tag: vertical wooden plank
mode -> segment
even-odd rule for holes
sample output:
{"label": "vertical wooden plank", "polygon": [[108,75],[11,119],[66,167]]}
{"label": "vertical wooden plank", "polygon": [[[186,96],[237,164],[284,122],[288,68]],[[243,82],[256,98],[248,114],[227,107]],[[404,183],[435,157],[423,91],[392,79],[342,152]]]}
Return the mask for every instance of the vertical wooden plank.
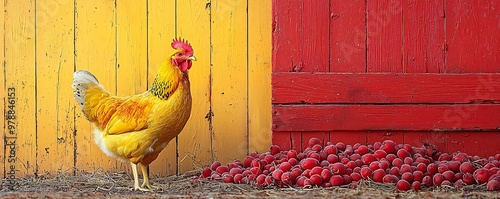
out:
{"label": "vertical wooden plank", "polygon": [[474,72],[491,73],[500,72],[500,39],[500,30],[499,25],[500,5],[500,1],[477,1],[461,0],[459,1],[446,1],[445,9],[446,15],[446,43],[447,47],[445,62],[446,72],[451,73],[467,73]]}
{"label": "vertical wooden plank", "polygon": [[403,16],[403,64],[404,72],[413,73],[439,73],[444,72],[444,9],[443,1],[428,1],[406,0],[402,2]]}
{"label": "vertical wooden plank", "polygon": [[248,67],[247,52],[247,5],[246,1],[215,1],[211,3],[211,19],[212,25],[211,29],[212,51],[212,110],[214,115],[212,119],[213,125],[213,149],[217,159],[224,163],[237,158],[241,158],[248,154],[247,109],[247,72]]}
{"label": "vertical wooden plank", "polygon": [[355,0],[347,2],[343,0],[331,0],[330,3],[330,38],[330,72],[365,72],[366,68],[366,2],[363,0]]}
{"label": "vertical wooden plank", "polygon": [[[301,64],[292,69],[293,72],[329,72],[329,48],[330,38],[329,34],[330,16],[329,17],[330,9],[330,1],[322,0],[314,3],[303,1],[301,7],[302,12],[301,19],[294,22],[301,24],[300,45],[300,55]],[[325,138],[329,139],[328,135],[327,137],[328,132],[300,132],[300,145],[295,147],[301,151],[308,147],[310,138],[315,137],[323,141]],[[291,135],[297,135],[298,132],[292,132]],[[298,144],[294,138],[294,145]]]}
{"label": "vertical wooden plank", "polygon": [[[175,35],[175,2],[168,2],[161,0],[147,0],[148,13],[147,20],[148,36],[147,40],[148,44],[148,48],[147,59],[148,63],[147,82],[146,87],[150,87],[162,62],[167,59],[168,54],[172,49],[170,45]],[[160,154],[156,160],[150,165],[150,174],[156,174],[162,176],[175,174],[177,170],[176,150],[177,146],[175,140],[172,140]]]}
{"label": "vertical wooden plank", "polygon": [[[329,72],[329,45],[330,43],[329,38],[330,12],[329,7],[330,2],[327,0],[320,0],[313,3],[306,1],[302,2],[302,17],[300,21],[302,24],[302,34],[300,40],[303,41],[301,45],[302,51],[301,57],[303,66],[295,69],[298,72]],[[330,137],[324,135],[329,133],[327,132],[302,132],[302,149],[305,149],[308,145],[309,138],[316,137],[318,138],[323,141],[325,137]]]}
{"label": "vertical wooden plank", "polygon": [[402,133],[404,133],[404,143],[412,145],[412,146],[421,147],[425,145],[431,145],[435,146],[438,151],[447,151],[448,139],[448,134],[454,132],[425,131],[421,132],[415,131],[407,131]]}
{"label": "vertical wooden plank", "polygon": [[[0,14],[0,27],[4,27],[4,28],[0,33],[0,40],[0,77],[3,84],[0,88],[0,93],[3,93],[2,98],[3,104],[0,108],[0,112],[2,115],[0,122],[0,127],[4,129],[2,134],[5,138],[8,134],[7,131],[9,127],[5,125],[8,118],[5,114],[6,107],[8,106],[8,92],[6,82],[6,77],[4,71],[5,71],[5,13],[4,14]],[[3,178],[6,178],[5,171],[5,166],[6,160],[5,155],[8,154],[5,147],[5,141],[0,144],[1,149],[4,149],[2,153],[0,153],[0,171],[2,174]],[[5,3],[0,3],[0,10],[3,10],[5,12]]]}
{"label": "vertical wooden plank", "polygon": [[117,96],[125,96],[138,94],[146,91],[147,75],[147,41],[146,28],[147,19],[146,0],[140,1],[116,1],[116,19],[117,27],[116,31],[117,39],[116,43],[117,51]]}
{"label": "vertical wooden plank", "polygon": [[[115,5],[114,1],[105,0],[95,1],[77,0],[75,3],[76,8],[75,19],[75,49],[75,60],[76,70],[87,70],[93,73],[98,79],[105,89],[114,94],[116,93],[116,52],[115,44],[116,40]],[[116,160],[105,155],[98,147],[94,141],[91,125],[82,114],[81,109],[76,107],[75,131],[76,131],[75,143],[76,151],[76,168],[91,171],[101,168],[109,170],[116,166]]]}
{"label": "vertical wooden plank", "polygon": [[302,132],[302,146],[301,150],[303,150],[308,147],[309,147],[309,140],[312,138],[317,138],[321,140],[321,142],[323,145],[330,141],[330,133],[328,132],[319,132],[315,131],[313,132]]}
{"label": "vertical wooden plank", "polygon": [[[299,71],[303,69],[302,54],[303,47],[302,44],[302,20],[303,0],[273,0],[272,5],[272,72],[288,72]],[[290,132],[291,147],[297,150],[301,150],[301,132]]]}
{"label": "vertical wooden plank", "polygon": [[[178,137],[179,171],[181,173],[201,168],[208,165],[214,161],[212,154],[211,139],[211,132],[209,128],[210,122],[207,116],[210,111],[210,97],[211,93],[210,76],[210,55],[211,51],[210,46],[210,9],[207,9],[205,4],[198,1],[191,0],[183,3],[177,2],[177,22],[176,35],[188,40],[194,50],[194,54],[197,59],[190,70],[189,75],[191,84],[192,104],[192,109],[190,119],[181,133]],[[196,31],[193,31],[193,24],[196,20]],[[243,64],[237,67],[245,68]],[[220,7],[224,10],[230,8]],[[243,114],[238,116],[244,118]],[[226,3],[226,1],[216,3]],[[227,26],[223,29],[227,30]],[[224,117],[221,113],[220,117]],[[228,67],[234,67],[233,65]],[[244,131],[238,132],[243,133]]]}
{"label": "vertical wooden plank", "polygon": [[367,142],[367,133],[363,131],[334,131],[330,132],[330,142],[334,143],[341,142],[352,145],[356,143],[367,144],[373,144]]}
{"label": "vertical wooden plank", "polygon": [[367,46],[367,61],[368,63],[367,72],[402,72],[402,8],[401,1],[397,0],[381,0],[379,1],[367,1],[367,39],[368,37]]}
{"label": "vertical wooden plank", "polygon": [[[116,65],[117,74],[116,81],[117,96],[128,96],[142,93],[147,90],[146,84],[148,83],[147,72],[147,0],[141,0],[139,1],[116,1],[116,21],[117,25],[116,30],[116,53],[117,51]],[[129,164],[118,161],[118,166],[126,170],[130,170]]]}
{"label": "vertical wooden plank", "polygon": [[[272,135],[272,144],[278,145],[282,150],[288,150],[292,149],[291,136],[290,132],[273,132]],[[266,149],[256,150],[254,150],[250,149],[250,152],[252,152],[256,151],[262,153],[266,151]],[[270,146],[268,146],[267,151],[269,147]]]}
{"label": "vertical wooden plank", "polygon": [[272,41],[273,53],[272,51],[273,72],[282,72],[299,71],[303,67],[302,58],[302,23],[301,25],[302,17],[302,7],[303,3],[302,0],[272,0],[273,11],[273,37]]}
{"label": "vertical wooden plank", "polygon": [[35,59],[35,5],[34,1],[23,1],[21,2],[5,1],[5,32],[5,85],[9,94],[14,92],[15,99],[15,103],[6,107],[7,111],[13,110],[15,113],[6,116],[13,118],[6,123],[15,127],[13,132],[9,131],[5,140],[7,147],[7,160],[6,164],[7,172],[7,178],[36,174],[37,171],[36,166],[36,118],[35,71],[36,66]]}
{"label": "vertical wooden plank", "polygon": [[302,146],[303,141],[302,140],[302,132],[290,132],[290,136],[291,144],[292,145],[291,148],[295,150],[300,151],[303,149]]}
{"label": "vertical wooden plank", "polygon": [[498,145],[500,138],[500,132],[473,132],[461,131],[459,132],[447,132],[447,147],[446,152],[452,153],[460,151],[472,156],[477,155],[481,157],[486,157],[494,155],[500,153],[500,148]]}
{"label": "vertical wooden plank", "polygon": [[268,137],[272,137],[271,125],[272,121],[271,116],[272,109],[271,100],[271,73],[272,69],[271,62],[271,36],[272,32],[271,27],[271,22],[272,18],[271,13],[272,6],[271,1],[264,1],[260,2],[252,1],[248,1],[248,28],[249,32],[248,39],[249,44],[248,47],[248,89],[249,139],[249,151],[257,151],[262,152],[267,151],[272,142]]}
{"label": "vertical wooden plank", "polygon": [[38,1],[36,4],[36,61],[37,65],[36,72],[36,80],[37,88],[36,92],[37,100],[37,130],[38,134],[37,145],[37,160],[38,172],[42,174],[46,173],[55,174],[55,172],[67,172],[74,167],[74,147],[73,128],[75,100],[71,97],[73,94],[71,89],[68,85],[72,84],[72,74],[74,70],[74,2],[68,0],[64,1]]}
{"label": "vertical wooden plank", "polygon": [[301,46],[302,50],[301,56],[303,61],[303,68],[298,71],[311,72],[328,72],[329,70],[329,29],[330,22],[329,0],[318,0],[313,3],[310,1],[303,2],[302,9],[302,18],[300,22],[302,22],[302,29],[303,33],[300,39],[303,41]]}
{"label": "vertical wooden plank", "polygon": [[367,134],[367,142],[368,144],[372,144],[375,142],[381,142],[385,140],[392,140],[398,144],[400,144],[404,143],[404,132],[392,131],[368,131]]}

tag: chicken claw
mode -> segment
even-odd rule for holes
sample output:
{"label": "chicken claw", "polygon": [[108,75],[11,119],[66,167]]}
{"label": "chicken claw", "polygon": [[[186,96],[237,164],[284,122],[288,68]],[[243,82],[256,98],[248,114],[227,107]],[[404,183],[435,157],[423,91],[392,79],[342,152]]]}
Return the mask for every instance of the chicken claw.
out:
{"label": "chicken claw", "polygon": [[141,169],[143,177],[144,182],[143,183],[141,186],[143,188],[148,188],[150,190],[155,190],[159,188],[156,186],[151,185],[150,181],[149,180],[149,176],[147,170],[147,166],[145,166],[141,164],[139,164],[139,166]]}
{"label": "chicken claw", "polygon": [[146,190],[153,191],[159,189],[159,187],[151,185],[152,184],[144,184],[144,182],[142,186],[140,186],[144,189],[148,189]]}
{"label": "chicken claw", "polygon": [[[133,170],[134,182],[134,190],[146,191],[150,192],[148,191],[153,191],[150,187],[146,188],[143,188],[144,184],[141,188],[139,185],[138,175],[137,168],[137,164],[135,164],[131,162],[132,172]],[[142,170],[142,167],[141,168]],[[146,181],[145,182],[146,184]],[[149,185],[149,182],[148,183]]]}

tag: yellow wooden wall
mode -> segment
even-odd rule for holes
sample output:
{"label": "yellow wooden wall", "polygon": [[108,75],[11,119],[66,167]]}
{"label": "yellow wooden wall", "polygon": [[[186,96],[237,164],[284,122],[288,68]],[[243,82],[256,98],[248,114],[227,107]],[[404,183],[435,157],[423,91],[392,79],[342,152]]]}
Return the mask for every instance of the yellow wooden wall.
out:
{"label": "yellow wooden wall", "polygon": [[[113,170],[129,170],[129,166],[104,155],[93,142],[91,126],[75,103],[70,85],[74,71],[84,69],[94,73],[107,90],[118,95],[130,95],[144,92],[150,85],[160,64],[171,50],[170,43],[174,37],[183,37],[191,43],[198,61],[194,62],[190,72],[193,106],[191,117],[182,133],[168,145],[151,167],[152,174],[166,175],[198,169],[216,160],[223,162],[244,158],[251,151],[266,151],[271,143],[271,0],[93,0],[66,0],[4,1],[0,5],[5,11],[0,20],[4,28],[0,36],[2,67],[0,75],[3,79],[0,91],[3,101],[0,110],[6,113],[0,122],[6,142],[2,142],[2,148],[0,169],[4,172],[4,177],[54,174],[58,172],[72,172],[74,168],[90,171],[97,169]],[[15,95],[13,102],[8,98]]]}

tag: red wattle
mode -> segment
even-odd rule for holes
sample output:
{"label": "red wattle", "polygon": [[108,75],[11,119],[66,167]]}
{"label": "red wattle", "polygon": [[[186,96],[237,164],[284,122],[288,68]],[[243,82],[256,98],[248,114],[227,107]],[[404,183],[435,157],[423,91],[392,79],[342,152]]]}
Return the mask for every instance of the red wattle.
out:
{"label": "red wattle", "polygon": [[185,72],[189,67],[188,63],[189,62],[185,61],[181,63],[179,67],[179,69],[183,72]]}

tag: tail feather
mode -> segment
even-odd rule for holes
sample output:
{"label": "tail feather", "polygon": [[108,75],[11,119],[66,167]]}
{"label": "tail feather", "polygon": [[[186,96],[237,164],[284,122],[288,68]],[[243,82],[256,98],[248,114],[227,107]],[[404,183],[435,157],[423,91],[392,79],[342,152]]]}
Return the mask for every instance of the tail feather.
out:
{"label": "tail feather", "polygon": [[104,126],[110,118],[109,117],[116,111],[116,107],[124,101],[110,95],[110,93],[105,90],[102,85],[100,85],[97,79],[94,75],[87,71],[82,70],[74,73],[74,80],[72,85],[71,85],[74,90],[74,96],[83,113],[87,120],[92,122],[96,122],[95,125],[99,125],[102,131]]}
{"label": "tail feather", "polygon": [[84,70],[80,70],[80,71],[75,72],[73,76],[74,80],[72,86],[73,90],[74,88],[74,96],[78,103],[81,108],[83,109],[85,104],[85,98],[86,92],[89,87],[90,84],[98,85],[104,92],[106,92],[102,86],[99,83],[97,79],[94,75],[89,72]]}

